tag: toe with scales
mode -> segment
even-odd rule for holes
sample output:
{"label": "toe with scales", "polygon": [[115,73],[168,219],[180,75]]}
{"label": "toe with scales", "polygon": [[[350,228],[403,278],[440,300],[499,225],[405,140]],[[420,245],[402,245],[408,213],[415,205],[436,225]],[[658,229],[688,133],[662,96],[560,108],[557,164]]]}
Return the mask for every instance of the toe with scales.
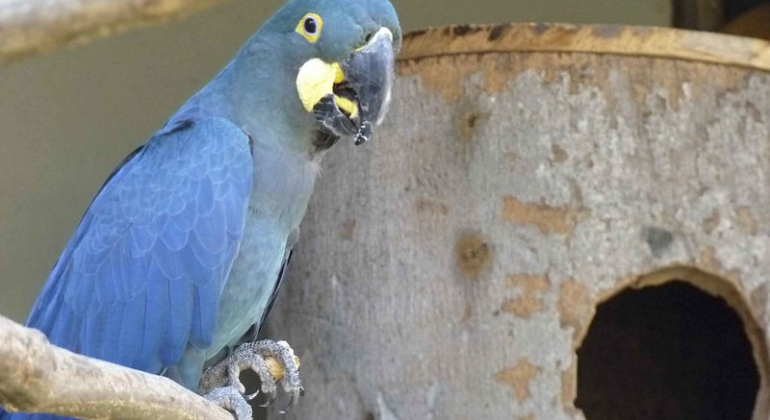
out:
{"label": "toe with scales", "polygon": [[235,413],[237,420],[245,420],[238,415],[238,410],[245,412],[241,403],[232,402],[236,395],[248,406],[247,400],[253,399],[257,394],[245,395],[245,388],[239,379],[240,371],[251,368],[261,379],[261,392],[268,395],[267,406],[275,400],[279,383],[290,399],[287,409],[292,406],[303,392],[298,372],[299,360],[294,354],[293,349],[284,341],[261,340],[242,344],[218,364],[210,368],[203,374],[199,387],[199,393],[221,406]]}

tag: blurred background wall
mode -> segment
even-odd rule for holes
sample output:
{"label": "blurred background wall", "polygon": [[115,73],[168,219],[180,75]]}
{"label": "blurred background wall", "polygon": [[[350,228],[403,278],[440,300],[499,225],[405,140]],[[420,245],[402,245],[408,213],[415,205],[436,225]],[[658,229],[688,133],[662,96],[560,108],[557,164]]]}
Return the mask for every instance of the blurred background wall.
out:
{"label": "blurred background wall", "polygon": [[[230,58],[243,41],[281,4],[283,0],[237,0],[198,14],[184,21],[132,32],[96,42],[21,61],[0,69],[0,313],[19,321],[24,319],[51,268],[97,189],[115,166],[164,122],[181,103],[210,79]],[[667,0],[394,0],[405,30],[452,23],[491,23],[523,21],[598,23],[669,26],[678,21],[683,22],[680,26],[691,27],[704,20],[695,13],[682,13],[681,4],[708,9],[722,3],[714,0],[689,0],[673,3]]]}

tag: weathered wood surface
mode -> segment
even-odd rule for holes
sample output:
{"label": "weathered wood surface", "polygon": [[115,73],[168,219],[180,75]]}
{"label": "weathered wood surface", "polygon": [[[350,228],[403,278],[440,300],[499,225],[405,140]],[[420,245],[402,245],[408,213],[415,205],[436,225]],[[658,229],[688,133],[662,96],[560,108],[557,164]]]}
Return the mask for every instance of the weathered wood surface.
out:
{"label": "weathered wood surface", "polygon": [[45,413],[95,420],[142,420],[172,418],[182,420],[229,420],[233,418],[232,414],[166,378],[83,356],[52,345],[40,331],[24,327],[0,315],[0,404],[6,411]]}
{"label": "weathered wood surface", "polygon": [[211,6],[224,0],[0,0],[0,63],[4,63],[41,52],[51,50],[65,45],[104,37],[133,27],[166,21],[184,16]]}
{"label": "weathered wood surface", "polygon": [[439,29],[406,37],[391,110],[384,126],[367,146],[340,145],[329,155],[303,227],[301,244],[271,320],[272,336],[289,341],[303,359],[302,375],[308,393],[287,419],[413,420],[418,419],[581,419],[574,406],[577,348],[599,301],[630,285],[682,278],[729,301],[745,322],[763,380],[754,419],[768,419],[768,353],[770,254],[770,50],[767,43],[725,36],[642,28],[517,25]]}

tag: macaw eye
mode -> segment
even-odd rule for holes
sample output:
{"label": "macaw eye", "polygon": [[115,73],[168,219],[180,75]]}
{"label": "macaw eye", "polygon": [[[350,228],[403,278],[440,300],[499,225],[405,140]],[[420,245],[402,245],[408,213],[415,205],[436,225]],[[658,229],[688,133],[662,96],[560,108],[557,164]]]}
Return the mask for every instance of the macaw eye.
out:
{"label": "macaw eye", "polygon": [[323,22],[320,16],[314,13],[308,13],[301,19],[296,28],[295,31],[304,37],[308,42],[315,43],[320,36],[323,24]]}
{"label": "macaw eye", "polygon": [[303,27],[304,26],[305,33],[311,35],[315,35],[317,31],[317,22],[315,18],[311,17],[307,17],[304,21]]}

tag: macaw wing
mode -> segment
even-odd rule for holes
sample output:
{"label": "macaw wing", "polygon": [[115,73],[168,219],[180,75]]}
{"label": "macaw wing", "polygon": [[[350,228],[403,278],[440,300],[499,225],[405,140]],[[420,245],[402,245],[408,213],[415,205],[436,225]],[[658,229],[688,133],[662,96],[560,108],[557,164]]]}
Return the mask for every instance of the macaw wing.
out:
{"label": "macaw wing", "polygon": [[188,346],[206,348],[211,345],[217,320],[219,299],[242,238],[252,179],[252,160],[249,137],[238,127],[224,119],[183,120],[161,131],[110,177],[90,206],[52,272],[29,318],[28,326],[42,330],[54,344],[82,354],[153,373],[161,373],[164,368],[176,364]]}

